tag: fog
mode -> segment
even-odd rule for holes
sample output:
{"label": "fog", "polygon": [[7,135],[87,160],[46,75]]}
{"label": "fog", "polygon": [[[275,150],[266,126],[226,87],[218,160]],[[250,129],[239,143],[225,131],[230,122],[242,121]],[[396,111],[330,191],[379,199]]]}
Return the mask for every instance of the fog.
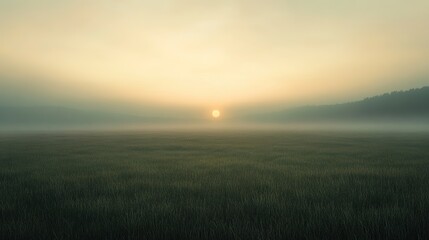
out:
{"label": "fog", "polygon": [[[428,1],[416,0],[411,3],[400,1],[365,1],[352,2],[332,0],[328,1],[242,1],[183,1],[171,0],[149,1],[98,1],[2,0],[0,6],[0,128],[8,130],[19,129],[138,129],[142,128],[213,129],[316,128],[343,128],[370,129],[389,126],[405,129],[428,122],[429,82],[429,14]],[[221,117],[214,120],[210,113],[215,109],[221,112]]]}

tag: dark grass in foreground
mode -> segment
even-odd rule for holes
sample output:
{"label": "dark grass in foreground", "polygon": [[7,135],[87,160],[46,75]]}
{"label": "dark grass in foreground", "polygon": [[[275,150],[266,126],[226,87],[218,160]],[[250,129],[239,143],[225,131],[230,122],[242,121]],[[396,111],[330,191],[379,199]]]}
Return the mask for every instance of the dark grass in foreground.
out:
{"label": "dark grass in foreground", "polygon": [[261,239],[429,239],[429,136],[425,134],[342,133],[278,132],[211,132],[202,133],[180,132],[100,133],[59,133],[24,135],[0,135],[0,239]]}

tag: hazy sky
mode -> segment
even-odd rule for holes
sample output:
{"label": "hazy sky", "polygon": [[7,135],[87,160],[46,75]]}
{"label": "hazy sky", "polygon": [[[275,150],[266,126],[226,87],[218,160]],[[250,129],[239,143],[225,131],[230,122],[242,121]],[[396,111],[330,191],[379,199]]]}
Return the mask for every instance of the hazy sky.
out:
{"label": "hazy sky", "polygon": [[215,0],[211,1],[193,0],[0,0],[0,68],[3,84],[1,92],[19,101],[37,90],[40,98],[68,98],[83,102],[87,99],[107,99],[139,104],[177,106],[189,106],[209,109],[260,103],[279,103],[290,104],[344,101],[393,90],[429,85],[429,78],[418,78],[429,74],[429,0],[312,0]]}

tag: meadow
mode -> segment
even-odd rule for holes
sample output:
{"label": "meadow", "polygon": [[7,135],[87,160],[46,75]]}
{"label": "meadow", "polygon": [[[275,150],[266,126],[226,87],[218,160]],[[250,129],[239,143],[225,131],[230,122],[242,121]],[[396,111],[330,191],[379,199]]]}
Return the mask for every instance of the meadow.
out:
{"label": "meadow", "polygon": [[72,132],[0,133],[0,239],[261,239],[429,239],[429,133],[397,133],[353,131],[213,131],[205,131]]}

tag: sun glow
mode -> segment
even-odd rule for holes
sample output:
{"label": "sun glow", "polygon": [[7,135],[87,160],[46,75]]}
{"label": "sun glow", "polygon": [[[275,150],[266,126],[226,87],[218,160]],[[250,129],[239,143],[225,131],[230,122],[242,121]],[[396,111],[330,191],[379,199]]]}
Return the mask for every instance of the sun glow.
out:
{"label": "sun glow", "polygon": [[215,110],[212,111],[212,114],[213,118],[217,119],[218,118],[220,117],[220,111],[215,109]]}
{"label": "sun glow", "polygon": [[[46,92],[42,96],[57,96],[74,103],[87,99],[97,104],[108,100],[139,105],[150,105],[194,108],[200,115],[203,108],[204,117],[210,118],[211,111],[220,107],[220,118],[224,117],[223,109],[257,104],[278,103],[285,107],[318,102],[346,101],[348,97],[355,99],[382,92],[387,89],[420,87],[423,80],[410,80],[414,76],[426,76],[429,68],[429,50],[426,44],[429,40],[429,1],[415,0],[411,4],[404,1],[380,0],[343,1],[335,0],[326,1],[236,0],[205,1],[187,0],[98,1],[0,0],[0,84],[4,82],[3,75],[16,75],[21,79],[13,81],[30,93],[36,95],[35,86]],[[0,85],[0,102],[4,105],[3,96],[11,91]],[[10,94],[13,101],[25,101]],[[409,81],[405,84],[401,83],[402,76]],[[362,21],[362,11],[365,11],[365,21]]]}

